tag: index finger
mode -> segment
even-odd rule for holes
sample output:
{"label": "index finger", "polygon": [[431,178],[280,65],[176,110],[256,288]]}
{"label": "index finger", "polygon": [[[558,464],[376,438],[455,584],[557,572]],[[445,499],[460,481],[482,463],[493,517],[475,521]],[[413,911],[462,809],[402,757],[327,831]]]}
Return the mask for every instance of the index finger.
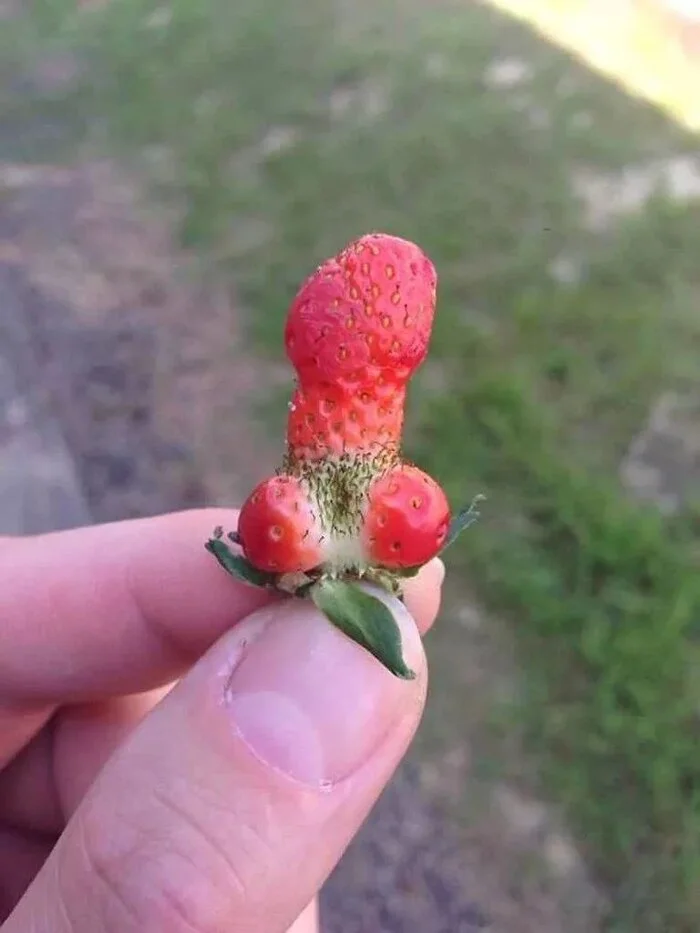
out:
{"label": "index finger", "polygon": [[[203,547],[216,525],[235,529],[238,514],[233,510],[201,509],[3,542],[0,552],[0,696],[13,702],[65,703],[118,694],[138,693],[173,680],[202,655],[228,628],[277,596],[231,579]],[[429,627],[437,613],[443,569],[439,562],[432,562],[406,586],[405,599],[423,631]]]}
{"label": "index finger", "polygon": [[203,509],[7,541],[0,550],[0,694],[13,699],[66,702],[90,697],[142,691],[172,679],[201,655],[228,628],[272,598],[271,593],[245,585],[227,576],[203,547],[216,525],[235,529],[237,513],[223,509]]}

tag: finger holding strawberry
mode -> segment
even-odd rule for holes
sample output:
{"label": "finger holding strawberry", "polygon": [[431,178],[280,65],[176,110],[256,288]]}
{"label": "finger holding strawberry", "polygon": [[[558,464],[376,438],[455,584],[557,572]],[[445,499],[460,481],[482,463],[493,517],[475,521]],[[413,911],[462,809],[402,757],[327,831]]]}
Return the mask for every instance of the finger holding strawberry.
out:
{"label": "finger holding strawberry", "polygon": [[352,242],[307,278],[290,306],[285,331],[285,349],[299,380],[289,407],[286,454],[282,470],[256,487],[241,508],[238,530],[228,537],[243,551],[239,555],[225,541],[219,528],[206,546],[226,571],[253,584],[312,599],[330,621],[381,661],[395,675],[409,679],[413,674],[403,661],[399,632],[386,603],[357,585],[362,582],[375,584],[400,597],[402,579],[417,572],[477,517],[475,502],[452,518],[446,496],[436,481],[400,457],[407,383],[427,356],[435,309],[437,276],[433,264],[416,244],[387,234],[371,233]]}

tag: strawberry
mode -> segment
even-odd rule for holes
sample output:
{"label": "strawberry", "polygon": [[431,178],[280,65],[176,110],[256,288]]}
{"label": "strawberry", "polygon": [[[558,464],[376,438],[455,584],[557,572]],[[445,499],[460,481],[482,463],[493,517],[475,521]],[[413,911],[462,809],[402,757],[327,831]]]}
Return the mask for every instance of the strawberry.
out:
{"label": "strawberry", "polygon": [[287,431],[289,455],[294,462],[317,460],[325,457],[388,448],[399,449],[404,412],[405,388],[387,384],[353,388],[325,382],[297,388],[289,407]]}
{"label": "strawberry", "polygon": [[318,519],[318,513],[303,484],[296,476],[277,475],[260,483],[253,491],[244,504],[239,515],[238,536],[244,555],[253,566],[261,570],[283,574],[310,570],[322,562],[323,530]]}
{"label": "strawberry", "polygon": [[439,552],[446,540],[450,518],[450,510],[445,494],[437,482],[414,465],[400,464],[382,475],[373,482],[368,492],[368,501],[362,531],[363,546],[369,562],[391,569],[418,566],[428,561]]}
{"label": "strawberry", "polygon": [[415,244],[397,237],[375,233],[356,239],[336,256],[322,264],[303,284],[289,310],[285,333],[286,352],[303,383],[325,380],[368,384],[382,377],[396,383],[405,383],[426,357],[435,309],[436,277],[434,266]]}
{"label": "strawberry", "polygon": [[396,237],[376,233],[359,238],[321,266],[305,282],[290,307],[285,333],[286,351],[299,376],[287,419],[287,450],[282,471],[258,485],[241,508],[238,531],[228,537],[242,549],[242,555],[231,550],[218,527],[205,546],[227,572],[249,583],[311,598],[331,622],[382,661],[398,677],[414,676],[404,663],[397,623],[384,602],[357,588],[354,582],[364,578],[400,596],[402,579],[431,559],[477,517],[473,505],[451,518],[445,493],[431,477],[401,459],[400,447],[407,383],[427,353],[435,306],[436,276],[432,263],[416,245]]}

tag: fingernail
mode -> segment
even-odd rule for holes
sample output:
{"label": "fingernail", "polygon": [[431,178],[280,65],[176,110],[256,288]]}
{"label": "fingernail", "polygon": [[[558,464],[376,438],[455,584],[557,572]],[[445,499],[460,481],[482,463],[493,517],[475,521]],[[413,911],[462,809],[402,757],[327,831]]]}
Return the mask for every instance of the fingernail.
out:
{"label": "fingernail", "polygon": [[424,689],[424,654],[417,627],[402,602],[372,588],[371,592],[389,604],[400,626],[405,660],[418,675],[415,681],[399,680],[365,650],[334,628],[310,601],[288,601],[258,611],[241,625],[266,623],[234,670],[226,687],[226,700],[236,731],[258,758],[296,781],[315,786],[329,786],[352,774],[369,758],[393,726],[412,710],[418,718]]}

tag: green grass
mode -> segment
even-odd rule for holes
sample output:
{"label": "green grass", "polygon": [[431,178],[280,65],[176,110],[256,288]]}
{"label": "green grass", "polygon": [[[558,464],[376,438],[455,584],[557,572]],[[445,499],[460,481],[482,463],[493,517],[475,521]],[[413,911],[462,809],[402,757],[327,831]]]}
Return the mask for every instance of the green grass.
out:
{"label": "green grass", "polygon": [[[660,391],[698,387],[700,328],[697,316],[700,209],[660,196],[603,231],[588,230],[572,181],[582,169],[614,173],[626,165],[696,148],[695,141],[513,23],[469,3],[412,5],[391,0],[353,5],[307,0],[285,5],[273,0],[174,0],[168,25],[145,25],[160,4],[122,0],[83,20],[69,15],[61,3],[47,4],[27,42],[77,48],[87,61],[90,81],[60,103],[65,113],[126,154],[145,153],[160,196],[175,198],[183,209],[182,240],[199,250],[208,273],[234,282],[248,309],[251,335],[259,353],[280,358],[280,327],[290,296],[314,263],[367,229],[385,229],[418,240],[434,258],[442,279],[430,379],[423,375],[412,394],[410,454],[443,481],[455,502],[487,492],[483,521],[450,555],[451,573],[511,622],[526,681],[520,722],[550,794],[563,805],[612,901],[606,928],[617,933],[694,932],[700,920],[696,881],[700,862],[700,748],[693,672],[700,607],[696,529],[690,514],[667,520],[629,500],[618,485],[617,463]],[[448,618],[436,634],[436,707],[449,716],[453,742],[460,723],[459,654]],[[484,78],[491,61],[511,56],[530,63],[530,77],[515,88],[494,87]],[[550,270],[563,256],[581,268],[575,282],[558,282]]]}

